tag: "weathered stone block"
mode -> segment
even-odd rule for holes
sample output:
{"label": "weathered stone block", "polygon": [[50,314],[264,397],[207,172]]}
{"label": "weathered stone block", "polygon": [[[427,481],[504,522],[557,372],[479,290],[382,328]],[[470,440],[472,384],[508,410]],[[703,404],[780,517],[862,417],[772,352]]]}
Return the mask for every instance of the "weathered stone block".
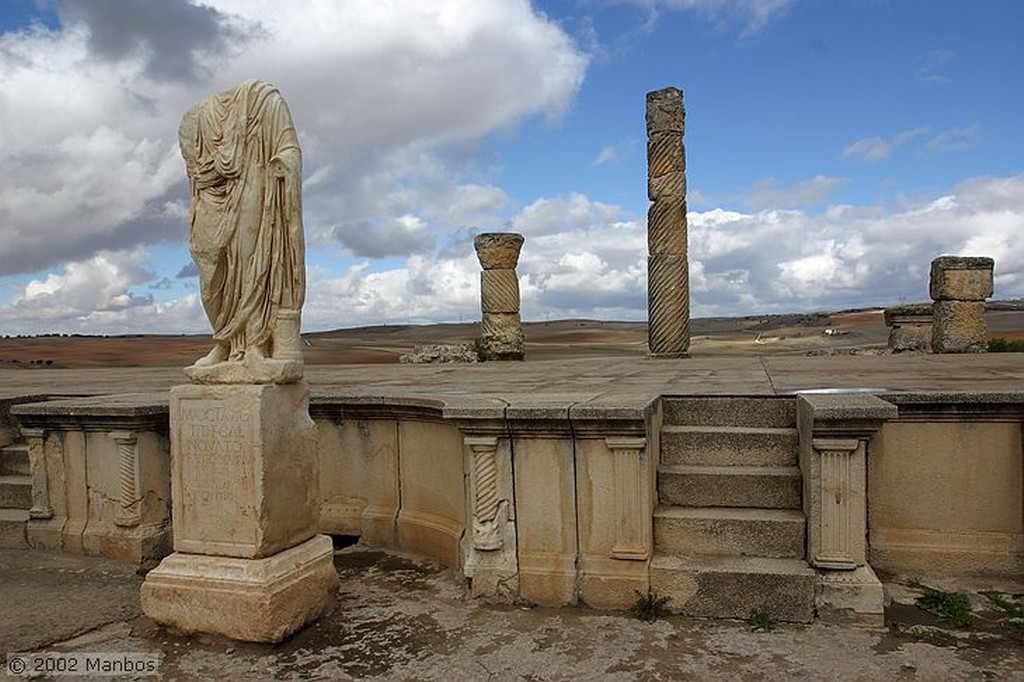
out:
{"label": "weathered stone block", "polygon": [[884,312],[884,321],[889,328],[888,347],[892,352],[927,352],[931,350],[931,341],[933,317],[932,304],[911,304],[886,308]]}
{"label": "weathered stone block", "polygon": [[318,469],[313,423],[308,414],[308,387],[303,383],[276,385],[188,385],[174,387],[171,392],[170,413],[172,427],[171,474],[175,550],[179,552],[249,558],[266,557],[310,539],[316,533],[319,510]]}
{"label": "weathered stone block", "polygon": [[330,538],[320,535],[292,548],[263,559],[248,559],[175,553],[168,557],[156,568],[148,573],[141,590],[141,602],[144,613],[155,621],[189,632],[214,633],[245,641],[278,642],[313,620],[330,611],[335,601],[339,579],[333,564],[333,548]]}
{"label": "weathered stone block", "polygon": [[685,171],[685,158],[682,140],[677,132],[661,132],[653,134],[648,140],[647,147],[648,173],[651,178],[656,178],[664,176],[670,173],[676,173]]}
{"label": "weathered stone block", "polygon": [[889,307],[884,310],[884,321],[886,326],[917,325],[930,325],[933,320],[933,307],[931,303],[924,304],[912,304],[893,306]]}
{"label": "weathered stone block", "polygon": [[984,319],[985,303],[976,301],[955,301],[939,300],[934,303],[934,322],[932,328],[932,348],[935,353],[969,353],[984,352],[986,348],[986,327]]}
{"label": "weathered stone block", "polygon": [[522,360],[524,356],[524,337],[519,312],[515,313],[484,313],[482,322],[481,333],[485,356],[489,360]]}
{"label": "weathered stone block", "polygon": [[688,267],[686,255],[675,255],[657,254],[648,257],[648,280],[649,350],[652,355],[666,357],[686,357],[689,349],[689,308]]}
{"label": "weathered stone block", "polygon": [[993,295],[993,277],[994,259],[986,257],[965,257],[943,256],[932,261],[930,275],[930,297],[936,301],[983,301]]}
{"label": "weathered stone block", "polygon": [[485,233],[477,235],[474,239],[474,246],[482,268],[486,270],[497,269],[515,269],[524,240],[522,235],[515,233]]}
{"label": "weathered stone block", "polygon": [[646,96],[646,122],[647,132],[649,136],[659,132],[674,132],[681,136],[684,132],[685,122],[685,112],[683,94],[679,89],[672,87],[649,92]]}
{"label": "weathered stone block", "polygon": [[649,176],[648,181],[648,197],[650,201],[656,201],[660,199],[666,199],[675,198],[680,201],[685,209],[685,199],[687,187],[686,183],[685,172],[681,170],[680,171],[670,172],[657,177]]}
{"label": "weathered stone block", "polygon": [[910,325],[894,326],[890,328],[887,345],[890,350],[896,353],[903,352],[927,352],[931,351],[932,329],[932,324],[925,325]]}
{"label": "weathered stone block", "polygon": [[687,249],[687,229],[686,205],[683,196],[662,198],[654,201],[648,209],[648,247],[650,255],[670,255],[685,256]]}
{"label": "weathered stone block", "polygon": [[481,271],[481,305],[483,313],[518,313],[520,309],[520,295],[518,278],[515,270],[507,269],[492,269]]}

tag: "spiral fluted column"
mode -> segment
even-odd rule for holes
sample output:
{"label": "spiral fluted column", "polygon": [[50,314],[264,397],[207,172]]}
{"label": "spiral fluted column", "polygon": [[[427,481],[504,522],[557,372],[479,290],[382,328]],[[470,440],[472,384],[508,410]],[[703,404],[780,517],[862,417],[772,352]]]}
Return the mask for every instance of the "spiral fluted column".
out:
{"label": "spiral fluted column", "polygon": [[683,140],[685,115],[682,92],[674,87],[647,93],[646,121],[648,140],[648,196],[651,203],[648,214],[648,343],[650,355],[658,357],[686,357],[689,353],[689,294],[687,246],[685,155]]}
{"label": "spiral fluted column", "polygon": [[482,269],[481,276],[482,337],[484,355],[487,360],[524,360],[524,339],[520,315],[520,298],[518,277],[515,271],[524,237],[516,233],[484,233],[475,237],[474,244]]}

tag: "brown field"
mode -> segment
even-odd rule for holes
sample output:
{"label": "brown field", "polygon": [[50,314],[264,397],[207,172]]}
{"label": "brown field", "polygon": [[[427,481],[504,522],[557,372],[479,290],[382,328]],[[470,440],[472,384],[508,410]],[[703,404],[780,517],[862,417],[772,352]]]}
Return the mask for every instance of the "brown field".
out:
{"label": "brown field", "polygon": [[[693,355],[766,355],[847,352],[853,349],[885,347],[887,335],[881,310],[863,310],[826,314],[800,314],[696,319],[691,322],[691,351]],[[210,348],[210,336],[197,335],[142,335],[113,337],[59,336],[0,338],[0,367],[22,367],[28,369],[110,367],[171,367],[188,365]],[[393,363],[418,344],[470,342],[480,334],[478,323],[413,326],[409,325],[387,325],[304,334],[306,362],[311,365]],[[646,323],[577,320],[525,323],[527,360],[604,356],[643,356],[646,352]],[[1024,341],[1024,309],[989,310],[986,317],[990,338],[999,337]],[[839,331],[834,337],[823,334],[829,328]]]}

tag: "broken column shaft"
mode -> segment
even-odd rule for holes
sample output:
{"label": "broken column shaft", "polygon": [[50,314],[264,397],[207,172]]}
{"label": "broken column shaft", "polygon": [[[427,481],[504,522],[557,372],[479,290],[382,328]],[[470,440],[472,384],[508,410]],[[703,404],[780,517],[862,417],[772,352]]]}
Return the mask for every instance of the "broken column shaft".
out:
{"label": "broken column shaft", "polygon": [[682,92],[674,87],[647,93],[646,112],[648,171],[648,196],[651,203],[648,213],[648,342],[650,355],[657,357],[687,357],[689,350],[689,295],[687,245],[685,159],[683,140],[685,115]]}
{"label": "broken column shaft", "polygon": [[515,233],[486,233],[475,236],[474,244],[482,270],[481,274],[482,342],[485,360],[524,360],[524,338],[520,315],[520,295],[517,275],[515,270],[524,239],[522,235]]}

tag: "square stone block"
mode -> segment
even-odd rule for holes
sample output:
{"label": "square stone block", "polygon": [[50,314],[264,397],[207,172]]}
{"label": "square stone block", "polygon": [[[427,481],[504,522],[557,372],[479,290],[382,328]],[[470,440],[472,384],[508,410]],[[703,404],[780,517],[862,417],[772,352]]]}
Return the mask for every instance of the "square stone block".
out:
{"label": "square stone block", "polygon": [[276,385],[190,385],[173,387],[170,400],[172,492],[174,549],[178,552],[250,558],[266,557],[306,541],[316,533],[319,512],[318,467],[313,423],[308,414],[308,387],[303,383]]}
{"label": "square stone block", "polygon": [[984,319],[985,306],[984,302],[966,301],[936,301],[934,305],[934,320],[932,328],[932,348],[934,353],[967,353],[984,352],[986,348],[986,327]]}
{"label": "square stone block", "polygon": [[683,135],[685,124],[685,112],[683,94],[678,88],[668,87],[659,90],[648,92],[646,96],[646,126],[648,135],[660,132],[671,131]]}
{"label": "square stone block", "polygon": [[983,301],[993,295],[993,277],[994,259],[986,257],[964,257],[942,256],[932,261],[930,275],[930,297],[936,301]]}
{"label": "square stone block", "polygon": [[297,546],[264,559],[245,559],[176,553],[164,559],[158,567],[148,573],[141,589],[141,602],[144,613],[156,622],[190,632],[216,633],[238,640],[258,642],[278,642],[313,620],[329,612],[335,603],[339,579],[333,564],[333,549],[330,537],[319,535]]}

